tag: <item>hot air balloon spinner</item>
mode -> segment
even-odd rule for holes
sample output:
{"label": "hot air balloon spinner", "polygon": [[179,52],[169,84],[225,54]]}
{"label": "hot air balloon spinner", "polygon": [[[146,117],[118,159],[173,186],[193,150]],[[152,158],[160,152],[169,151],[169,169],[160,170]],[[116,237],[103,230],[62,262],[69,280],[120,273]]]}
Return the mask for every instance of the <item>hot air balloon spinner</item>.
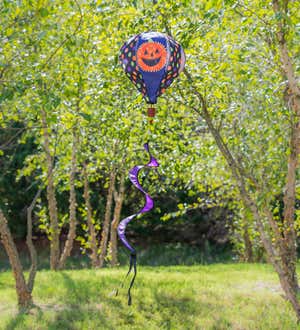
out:
{"label": "hot air balloon spinner", "polygon": [[[122,66],[126,74],[136,87],[142,94],[147,103],[152,105],[157,103],[157,98],[162,95],[184,68],[185,62],[185,55],[182,46],[171,37],[165,34],[157,32],[141,33],[129,39],[121,48],[119,58]],[[121,221],[118,227],[118,235],[123,244],[130,251],[130,266],[126,277],[130,274],[133,269],[134,273],[128,292],[128,305],[131,305],[131,291],[136,275],[136,251],[129,243],[126,238],[125,233],[126,227],[129,222],[138,215],[150,211],[154,206],[154,202],[150,195],[144,190],[139,181],[138,174],[143,167],[155,168],[160,165],[150,152],[148,141],[143,146],[150,158],[148,163],[144,165],[135,165],[129,172],[129,178],[133,185],[145,195],[145,203],[142,209],[136,213],[127,217]],[[149,124],[152,125],[156,110],[153,106],[149,106],[147,111],[149,119]]]}

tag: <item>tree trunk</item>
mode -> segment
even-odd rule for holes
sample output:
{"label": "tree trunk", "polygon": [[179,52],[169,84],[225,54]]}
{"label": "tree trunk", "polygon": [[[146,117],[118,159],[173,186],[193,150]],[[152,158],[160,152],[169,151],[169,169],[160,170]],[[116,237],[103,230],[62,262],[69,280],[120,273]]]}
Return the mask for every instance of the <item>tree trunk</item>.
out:
{"label": "tree trunk", "polygon": [[246,262],[253,262],[253,252],[252,243],[249,234],[249,229],[247,223],[244,223],[244,226],[243,231],[244,229],[243,236],[245,248],[244,257]]}
{"label": "tree trunk", "polygon": [[295,215],[296,177],[296,173],[298,165],[298,160],[300,149],[300,90],[294,67],[290,57],[286,38],[286,34],[288,23],[286,19],[288,16],[288,9],[289,1],[287,0],[281,3],[277,0],[273,0],[273,7],[274,13],[279,17],[276,21],[277,25],[277,29],[276,33],[280,58],[282,65],[282,73],[283,77],[287,82],[287,97],[285,98],[286,104],[291,113],[291,123],[292,121],[290,144],[290,152],[288,160],[288,168],[286,178],[286,183],[284,197],[284,213],[283,211],[284,239],[285,249],[284,254],[288,279],[290,285],[295,292],[299,292],[298,282],[296,272],[297,255],[296,242],[297,236],[294,223]]}
{"label": "tree trunk", "polygon": [[120,183],[119,192],[115,192],[115,203],[113,220],[111,224],[110,238],[111,260],[111,265],[113,266],[117,266],[118,262],[117,251],[117,229],[120,219],[120,218],[125,191],[125,175],[123,172],[120,179]]}
{"label": "tree trunk", "polygon": [[70,185],[69,208],[69,229],[67,238],[59,263],[59,269],[63,269],[65,267],[66,259],[70,256],[73,246],[74,241],[76,237],[76,205],[77,207],[76,200],[75,182],[76,168],[76,161],[78,138],[77,132],[73,129],[73,138],[72,151],[71,164],[70,179],[69,181]]}
{"label": "tree trunk", "polygon": [[27,283],[27,286],[30,293],[32,293],[33,288],[37,270],[37,253],[32,240],[32,213],[38,199],[40,195],[42,190],[40,189],[39,189],[33,200],[31,204],[27,209],[27,233],[26,242],[29,250],[31,261],[31,266]]}
{"label": "tree trunk", "polygon": [[100,267],[102,267],[104,263],[105,255],[106,257],[107,246],[109,231],[111,217],[111,213],[113,198],[113,194],[115,182],[115,176],[116,176],[115,172],[115,168],[113,168],[110,175],[109,187],[107,197],[107,201],[106,205],[105,216],[103,224],[101,239],[100,245],[99,266]]}
{"label": "tree trunk", "polygon": [[5,217],[0,209],[0,233],[2,242],[7,253],[9,258],[16,284],[16,291],[18,299],[18,305],[21,310],[30,308],[33,304],[32,297],[31,293],[26,284],[25,278],[24,277],[23,270],[17,250],[12,237]]}
{"label": "tree trunk", "polygon": [[55,193],[53,173],[53,158],[50,151],[50,141],[47,122],[47,116],[45,110],[41,109],[41,114],[43,130],[44,143],[44,147],[46,155],[47,177],[47,196],[49,212],[50,222],[50,229],[51,233],[50,240],[51,238],[50,247],[50,266],[52,270],[57,270],[59,261],[60,249],[59,238],[60,232],[58,222],[57,207],[57,203]]}
{"label": "tree trunk", "polygon": [[98,248],[96,232],[92,217],[92,208],[90,202],[90,193],[88,177],[87,170],[87,165],[85,161],[83,164],[84,191],[84,194],[85,206],[87,214],[87,221],[89,232],[89,236],[91,252],[92,252],[90,256],[92,263],[92,267],[95,268],[99,267],[98,250]]}
{"label": "tree trunk", "polygon": [[[297,255],[297,249],[296,242],[297,236],[295,226],[295,213],[296,191],[296,173],[298,166],[298,162],[300,147],[299,149],[300,141],[300,123],[299,119],[300,115],[300,95],[290,93],[287,105],[290,109],[292,113],[291,116],[292,125],[291,129],[290,148],[290,153],[288,159],[288,167],[287,171],[284,198],[283,224],[284,226],[283,230],[284,236],[284,243],[286,247],[286,260],[289,282],[296,292],[299,292],[299,287],[296,273]],[[287,88],[291,91],[291,87]]]}
{"label": "tree trunk", "polygon": [[289,283],[295,292],[299,291],[298,281],[296,272],[297,260],[297,256],[296,241],[297,237],[294,220],[295,218],[296,185],[296,172],[298,165],[298,160],[299,154],[298,150],[299,138],[299,121],[292,127],[290,146],[290,152],[288,160],[288,169],[286,179],[286,183],[284,197],[283,227],[284,237],[284,243],[286,248],[284,252],[285,256],[284,257],[286,264],[286,271],[288,278]]}

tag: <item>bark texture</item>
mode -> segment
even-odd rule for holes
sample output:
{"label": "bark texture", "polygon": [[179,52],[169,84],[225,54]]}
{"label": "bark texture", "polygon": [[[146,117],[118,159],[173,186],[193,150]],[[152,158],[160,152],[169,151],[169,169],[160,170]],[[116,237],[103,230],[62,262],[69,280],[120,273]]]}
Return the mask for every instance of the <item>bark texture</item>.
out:
{"label": "bark texture", "polygon": [[76,237],[76,209],[77,205],[76,201],[75,180],[76,171],[77,165],[76,167],[77,156],[76,158],[77,152],[77,146],[78,142],[77,133],[74,129],[73,132],[72,154],[71,159],[71,168],[69,182],[70,186],[69,207],[69,229],[67,239],[65,243],[64,249],[61,255],[59,263],[59,269],[63,269],[65,267],[66,259],[70,256],[73,246],[74,241]]}
{"label": "bark texture", "polygon": [[[288,166],[286,178],[286,182],[284,195],[283,230],[283,243],[285,250],[282,254],[285,264],[284,271],[290,286],[297,293],[299,289],[296,271],[297,256],[296,241],[297,237],[294,220],[295,216],[296,186],[296,173],[298,166],[298,161],[300,149],[300,91],[293,63],[290,56],[286,39],[286,34],[288,23],[286,20],[289,14],[288,12],[289,0],[281,2],[277,0],[273,0],[273,4],[274,14],[281,18],[277,20],[277,37],[279,54],[282,65],[282,71],[283,77],[287,82],[287,97],[285,98],[286,104],[290,111],[291,123],[290,153],[288,159]],[[300,319],[300,315],[298,312],[298,319]],[[297,309],[300,310],[299,303]]]}
{"label": "bark texture", "polygon": [[47,122],[47,117],[46,113],[44,109],[41,110],[41,115],[43,130],[44,145],[44,149],[46,154],[47,178],[47,197],[49,213],[50,221],[51,238],[50,247],[50,266],[52,270],[58,270],[60,251],[60,243],[59,241],[60,231],[58,223],[57,204],[55,193],[54,181],[53,174],[53,158],[50,151],[50,139]]}
{"label": "bark texture", "polygon": [[24,277],[23,270],[17,250],[12,237],[8,226],[7,221],[1,209],[0,212],[0,230],[1,240],[8,255],[9,259],[13,272],[14,278],[15,278],[17,298],[18,298],[18,305],[20,309],[29,309],[33,304],[31,292],[28,288]]}
{"label": "bark texture", "polygon": [[83,168],[84,190],[84,194],[85,206],[87,214],[87,221],[89,233],[89,237],[90,243],[91,253],[90,257],[92,262],[92,267],[96,268],[99,267],[98,251],[98,247],[97,238],[96,232],[92,217],[92,209],[90,201],[90,191],[88,178],[87,169],[87,165],[85,161],[83,164]]}
{"label": "bark texture", "polygon": [[117,266],[118,264],[117,247],[117,228],[120,221],[120,217],[124,198],[125,192],[125,173],[122,173],[120,180],[119,192],[115,191],[114,196],[115,204],[114,211],[113,220],[111,224],[110,237],[111,261],[111,265],[113,266]]}
{"label": "bark texture", "polygon": [[39,189],[33,200],[31,204],[27,209],[27,233],[26,242],[29,250],[31,262],[31,266],[29,271],[29,275],[27,283],[27,287],[29,291],[29,292],[33,293],[32,292],[37,271],[37,253],[32,240],[32,213],[38,199],[40,195],[42,190],[40,189]]}
{"label": "bark texture", "polygon": [[245,223],[244,228],[243,236],[245,247],[245,253],[244,258],[246,262],[253,262],[253,251],[251,239],[250,240],[248,225],[246,224]]}
{"label": "bark texture", "polygon": [[100,248],[99,263],[99,267],[103,267],[104,262],[106,254],[109,232],[111,216],[112,205],[113,201],[113,194],[114,190],[116,173],[115,172],[115,168],[113,168],[110,173],[109,186],[106,205],[105,216],[103,224],[101,237]]}

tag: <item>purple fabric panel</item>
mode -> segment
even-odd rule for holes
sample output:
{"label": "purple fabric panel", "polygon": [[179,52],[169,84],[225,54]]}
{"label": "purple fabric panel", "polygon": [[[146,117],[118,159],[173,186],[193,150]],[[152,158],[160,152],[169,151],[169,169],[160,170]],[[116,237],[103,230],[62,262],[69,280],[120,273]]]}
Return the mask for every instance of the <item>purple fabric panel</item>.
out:
{"label": "purple fabric panel", "polygon": [[154,202],[152,198],[151,198],[149,194],[146,194],[145,197],[145,204],[143,208],[138,212],[141,213],[145,213],[151,210],[154,206]]}
{"label": "purple fabric panel", "polygon": [[151,155],[150,157],[150,161],[149,162],[146,166],[151,167],[158,167],[159,165],[158,161]]}
{"label": "purple fabric panel", "polygon": [[138,179],[138,175],[140,170],[146,166],[143,165],[136,165],[138,166],[134,166],[129,172],[129,178],[131,182],[132,182],[135,187],[141,191],[146,194],[146,193],[142,187]]}
{"label": "purple fabric panel", "polygon": [[120,239],[126,248],[132,252],[135,252],[135,250],[128,242],[126,238],[125,232],[127,224],[138,214],[134,214],[130,216],[129,216],[121,221],[117,229],[118,235]]}
{"label": "purple fabric panel", "polygon": [[145,150],[149,153],[150,159],[148,163],[144,165],[138,165],[133,167],[129,172],[129,178],[135,187],[145,194],[145,203],[142,209],[141,209],[136,213],[127,217],[120,222],[117,229],[118,235],[120,239],[124,245],[131,253],[135,253],[135,249],[131,246],[127,240],[125,233],[126,227],[130,221],[138,215],[150,211],[154,206],[154,202],[150,195],[144,190],[139,181],[138,176],[140,170],[145,167],[158,167],[159,165],[158,161],[152,156],[150,152],[148,142],[144,146]]}
{"label": "purple fabric panel", "polygon": [[149,145],[148,141],[147,143],[144,144],[144,149],[149,153],[150,157],[151,157]]}

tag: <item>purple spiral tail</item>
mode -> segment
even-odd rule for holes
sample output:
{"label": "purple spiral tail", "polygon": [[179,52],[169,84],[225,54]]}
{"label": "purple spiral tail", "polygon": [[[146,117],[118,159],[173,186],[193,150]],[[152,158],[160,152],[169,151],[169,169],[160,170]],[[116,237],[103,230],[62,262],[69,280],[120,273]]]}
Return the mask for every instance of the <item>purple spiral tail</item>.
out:
{"label": "purple spiral tail", "polygon": [[154,206],[154,202],[150,195],[144,190],[139,181],[138,177],[140,170],[146,167],[158,167],[159,165],[158,161],[152,156],[150,152],[148,143],[145,143],[144,146],[145,150],[149,153],[150,159],[148,163],[144,165],[137,165],[132,168],[129,172],[129,178],[133,185],[145,195],[145,203],[143,207],[136,213],[127,217],[120,222],[117,229],[118,235],[123,244],[130,252],[130,265],[129,270],[126,276],[127,277],[130,273],[133,268],[134,272],[134,275],[131,281],[130,286],[128,292],[128,305],[131,305],[131,296],[130,291],[133,285],[136,275],[136,252],[134,248],[130,245],[126,237],[125,233],[128,223],[138,215],[150,211]]}

